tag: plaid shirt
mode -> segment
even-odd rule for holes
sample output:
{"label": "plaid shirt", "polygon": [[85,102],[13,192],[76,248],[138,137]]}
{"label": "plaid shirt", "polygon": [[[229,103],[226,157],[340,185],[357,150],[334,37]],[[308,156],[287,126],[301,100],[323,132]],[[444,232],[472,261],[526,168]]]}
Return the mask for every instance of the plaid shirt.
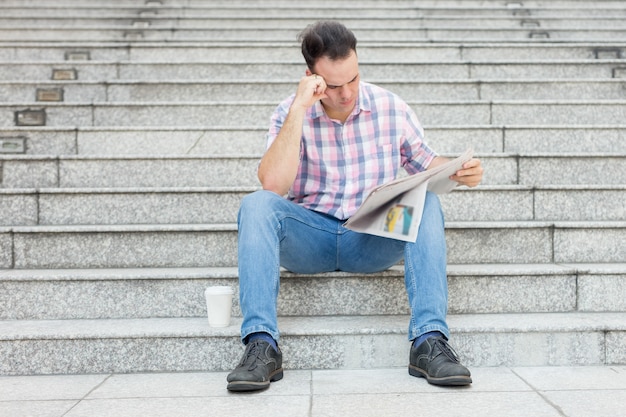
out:
{"label": "plaid shirt", "polygon": [[[358,208],[373,188],[396,178],[400,166],[410,174],[425,170],[437,154],[425,144],[423,130],[415,114],[405,102],[395,94],[372,84],[360,82],[358,102],[353,111],[343,124],[328,118],[319,100],[308,110],[304,120],[300,157],[301,163],[295,180],[288,193],[287,198],[309,209],[330,215],[341,220],[349,218]],[[295,95],[291,95],[279,105],[272,116],[270,128],[267,134],[268,149],[280,131]]]}

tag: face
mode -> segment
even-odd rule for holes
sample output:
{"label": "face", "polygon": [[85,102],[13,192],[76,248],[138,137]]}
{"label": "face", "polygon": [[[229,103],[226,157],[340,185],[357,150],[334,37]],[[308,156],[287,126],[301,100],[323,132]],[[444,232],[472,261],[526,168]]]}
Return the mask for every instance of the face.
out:
{"label": "face", "polygon": [[313,72],[324,78],[327,87],[325,93],[328,97],[321,100],[324,107],[328,115],[332,118],[343,120],[351,113],[358,99],[359,85],[359,76],[358,59],[354,51],[347,58],[339,60],[331,60],[327,57],[318,58]]}

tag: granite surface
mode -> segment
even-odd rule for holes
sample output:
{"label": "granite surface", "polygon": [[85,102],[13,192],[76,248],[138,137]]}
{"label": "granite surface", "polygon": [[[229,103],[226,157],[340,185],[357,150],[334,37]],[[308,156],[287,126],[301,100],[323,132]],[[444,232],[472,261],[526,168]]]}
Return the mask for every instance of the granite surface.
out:
{"label": "granite surface", "polygon": [[45,225],[66,224],[145,224],[234,223],[241,198],[248,193],[233,188],[231,192],[223,192],[211,189],[182,189],[130,189],[126,192],[119,190],[104,191],[100,190],[92,190],[44,193],[39,196],[39,224]]}
{"label": "granite surface", "polygon": [[[60,321],[0,321],[1,336],[0,351],[5,359],[0,370],[3,374],[129,372],[166,370],[177,371],[200,370],[228,370],[238,359],[242,352],[238,335],[240,319],[233,319],[232,326],[225,328],[209,328],[206,318],[191,319],[151,319]],[[451,342],[464,362],[472,366],[598,365],[619,359],[617,347],[623,342],[624,326],[623,313],[552,313],[548,314],[510,314],[454,315],[449,317],[452,336]],[[282,333],[281,344],[285,357],[285,366],[290,369],[362,368],[406,366],[409,344],[406,336],[408,316],[326,317],[281,317],[279,323]],[[12,338],[20,338],[20,344],[12,343]],[[616,353],[606,356],[607,348]]]}
{"label": "granite surface", "polygon": [[232,231],[207,230],[202,227],[196,230],[192,227],[182,230],[160,230],[150,229],[131,231],[111,231],[95,228],[91,231],[83,227],[77,232],[59,230],[59,233],[16,233],[14,239],[15,268],[94,268],[127,267],[167,267],[224,266],[234,265],[236,261],[236,234]]}
{"label": "granite surface", "polygon": [[0,377],[0,388],[6,397],[0,405],[0,412],[14,416],[47,416],[56,417],[103,416],[138,417],[148,414],[158,417],[177,415],[183,412],[188,417],[205,416],[214,413],[226,413],[236,417],[249,415],[251,408],[260,413],[301,416],[403,416],[413,411],[417,402],[422,412],[432,414],[443,413],[452,417],[472,415],[522,417],[530,414],[540,417],[580,417],[592,415],[599,417],[619,415],[626,396],[625,370],[623,366],[550,367],[471,367],[474,383],[468,388],[444,389],[427,384],[424,380],[410,377],[404,366],[364,370],[288,370],[282,380],[272,384],[268,390],[249,395],[234,395],[225,389],[226,372],[156,373],[10,377]]}
{"label": "granite surface", "polygon": [[[316,415],[464,415],[619,416],[624,404],[626,242],[624,200],[626,138],[624,80],[626,75],[623,19],[614,3],[589,6],[573,0],[561,0],[553,7],[529,11],[520,1],[483,9],[430,2],[417,8],[371,1],[358,6],[332,2],[288,8],[234,3],[213,7],[147,0],[137,7],[111,7],[71,0],[53,7],[44,1],[4,0],[0,54],[0,137],[25,137],[25,155],[5,154],[0,159],[0,374],[73,373],[74,377],[0,380],[0,415],[99,416],[243,414]],[[432,148],[449,157],[472,145],[487,170],[481,187],[441,197],[447,218],[451,342],[465,363],[477,368],[475,386],[459,390],[441,390],[406,375],[408,312],[401,265],[372,276],[332,273],[312,277],[284,273],[279,301],[281,342],[291,383],[253,397],[235,398],[224,391],[224,377],[244,351],[239,342],[240,311],[235,293],[231,327],[208,328],[202,289],[219,283],[237,288],[235,216],[240,197],[259,186],[255,172],[269,116],[280,99],[290,94],[305,68],[296,41],[298,31],[319,14],[349,18],[358,37],[361,76],[402,95],[416,111]],[[46,127],[15,127],[16,111],[44,109]],[[63,87],[65,103],[36,102],[34,92],[41,87]],[[49,79],[53,69],[76,69],[77,81],[56,82]],[[127,372],[155,372],[178,371],[177,375],[120,375]],[[538,11],[545,19],[527,18]]]}
{"label": "granite surface", "polygon": [[[228,285],[234,287],[232,315],[239,316],[236,267],[214,268],[168,268],[65,270],[0,270],[0,319],[65,319],[96,318],[185,317],[198,317],[206,314],[203,292],[208,285]],[[623,311],[622,283],[625,272],[618,270],[606,271],[584,267],[564,267],[552,265],[493,265],[451,265],[448,269],[449,299],[449,313],[454,314],[590,311]],[[404,286],[403,267],[398,265],[382,273],[363,276],[340,272],[306,276],[283,272],[278,303],[279,316],[303,316],[408,314],[408,302]]]}
{"label": "granite surface", "polygon": [[172,128],[110,130],[105,129],[97,130],[79,130],[77,134],[78,147],[81,155],[100,155],[105,154],[128,155],[145,155],[149,151],[150,155],[218,155],[243,153],[253,155],[261,155],[265,149],[265,128],[222,128],[218,126],[195,130],[182,127],[178,129]]}

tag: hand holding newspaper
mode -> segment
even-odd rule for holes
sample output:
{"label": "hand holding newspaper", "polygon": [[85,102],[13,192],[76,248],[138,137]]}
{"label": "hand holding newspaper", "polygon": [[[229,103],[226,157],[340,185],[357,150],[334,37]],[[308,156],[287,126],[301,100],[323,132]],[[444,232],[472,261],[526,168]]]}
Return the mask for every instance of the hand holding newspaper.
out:
{"label": "hand holding newspaper", "polygon": [[416,241],[427,190],[439,194],[447,193],[459,184],[448,178],[462,168],[463,164],[471,159],[474,151],[470,148],[459,157],[437,167],[384,184],[376,188],[371,192],[357,211],[344,225],[347,228],[355,231],[412,242]]}

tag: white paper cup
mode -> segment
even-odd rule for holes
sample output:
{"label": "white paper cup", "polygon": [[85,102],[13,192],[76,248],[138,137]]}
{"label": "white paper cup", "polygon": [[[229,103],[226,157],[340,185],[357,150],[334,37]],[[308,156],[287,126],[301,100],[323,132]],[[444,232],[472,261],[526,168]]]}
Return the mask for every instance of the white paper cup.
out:
{"label": "white paper cup", "polygon": [[211,327],[226,327],[230,325],[231,315],[232,299],[234,292],[232,288],[228,286],[215,286],[209,287],[205,290],[205,295],[207,307],[208,320]]}

